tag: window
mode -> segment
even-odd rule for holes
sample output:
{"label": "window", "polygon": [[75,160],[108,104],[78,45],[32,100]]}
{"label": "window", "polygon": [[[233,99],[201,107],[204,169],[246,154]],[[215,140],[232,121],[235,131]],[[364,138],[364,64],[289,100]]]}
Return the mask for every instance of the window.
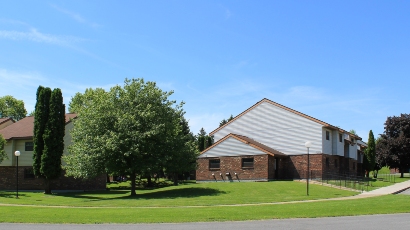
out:
{"label": "window", "polygon": [[330,158],[326,157],[326,166],[328,169],[329,165],[329,159]]}
{"label": "window", "polygon": [[242,168],[253,168],[254,166],[254,158],[242,158]]}
{"label": "window", "polygon": [[338,166],[338,162],[336,158],[334,161],[335,168],[339,167]]}
{"label": "window", "polygon": [[339,142],[342,142],[342,134],[339,134]]}
{"label": "window", "polygon": [[326,140],[329,140],[330,138],[330,132],[328,131],[326,131]]}
{"label": "window", "polygon": [[209,169],[219,169],[220,167],[220,159],[210,159],[209,162]]}
{"label": "window", "polygon": [[33,146],[34,146],[33,142],[25,142],[25,151],[33,151]]}
{"label": "window", "polygon": [[25,168],[24,171],[24,179],[34,179],[35,177],[33,170],[33,168]]}

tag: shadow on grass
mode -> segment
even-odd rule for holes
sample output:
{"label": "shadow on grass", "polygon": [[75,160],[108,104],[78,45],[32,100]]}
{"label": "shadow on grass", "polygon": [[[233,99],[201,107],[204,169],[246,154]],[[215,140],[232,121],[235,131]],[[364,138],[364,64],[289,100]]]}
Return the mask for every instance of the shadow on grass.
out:
{"label": "shadow on grass", "polygon": [[191,198],[203,196],[217,196],[221,194],[225,194],[226,192],[215,189],[207,188],[179,188],[175,189],[162,191],[155,191],[139,194],[137,190],[137,196],[130,196],[130,191],[124,191],[126,190],[118,191],[107,191],[95,192],[73,193],[64,193],[54,194],[57,196],[61,196],[75,198],[86,199],[90,199],[91,201],[106,200],[129,199],[133,200],[146,199],[164,199],[187,198]]}
{"label": "shadow on grass", "polygon": [[[3,198],[12,198],[16,199],[16,192],[1,192],[0,190],[0,197]],[[23,193],[19,193],[19,197],[24,197],[27,196]]]}

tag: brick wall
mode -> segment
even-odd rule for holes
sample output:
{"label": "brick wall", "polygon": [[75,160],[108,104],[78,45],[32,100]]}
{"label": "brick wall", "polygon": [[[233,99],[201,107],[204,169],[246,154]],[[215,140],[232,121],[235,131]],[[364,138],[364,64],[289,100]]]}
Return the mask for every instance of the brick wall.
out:
{"label": "brick wall", "polygon": [[[298,179],[307,178],[307,163],[308,161],[307,154],[302,155],[297,155],[289,156],[289,158],[280,159],[279,168],[279,172],[278,179]],[[317,175],[322,172],[323,166],[323,154],[310,154],[309,157],[310,167],[309,165],[309,170],[313,178]]]}
{"label": "brick wall", "polygon": [[[245,169],[241,167],[242,158],[246,158],[250,156],[210,158],[198,158],[198,168],[196,172],[197,181],[223,181],[256,180],[289,179],[303,179],[307,178],[307,154],[301,155],[293,155],[285,158],[277,159],[278,163],[278,168],[275,172],[275,158],[269,155],[262,155],[254,156],[254,167],[250,169]],[[324,173],[331,174],[349,173],[351,175],[360,175],[361,164],[358,164],[356,160],[346,158],[342,156],[322,154],[309,154],[309,168],[310,178],[322,178]],[[209,169],[209,159],[220,159],[220,169]],[[225,175],[229,172],[230,176]],[[237,173],[237,177],[235,176],[235,172]]]}
{"label": "brick wall", "polygon": [[[62,175],[59,179],[51,181],[50,185],[52,190],[106,190],[106,176],[104,175],[99,176],[96,178],[89,180],[74,179],[73,177],[65,177],[62,172]],[[2,166],[0,169],[0,190],[12,190],[16,189],[16,166]],[[42,190],[44,189],[43,185],[44,181],[43,179],[35,178],[24,178],[25,169],[33,169],[29,166],[22,166],[18,168],[19,184],[19,189],[24,190]]]}
{"label": "brick wall", "polygon": [[[196,171],[196,181],[229,181],[252,180],[266,180],[273,179],[274,175],[273,164],[270,170],[269,164],[273,162],[273,157],[266,155],[258,155],[254,156],[250,156],[227,157],[220,157],[220,169],[209,169],[209,160],[218,158],[198,158],[198,167]],[[254,168],[242,168],[242,158],[248,158],[253,157],[254,159]],[[227,177],[226,173],[230,173]]]}

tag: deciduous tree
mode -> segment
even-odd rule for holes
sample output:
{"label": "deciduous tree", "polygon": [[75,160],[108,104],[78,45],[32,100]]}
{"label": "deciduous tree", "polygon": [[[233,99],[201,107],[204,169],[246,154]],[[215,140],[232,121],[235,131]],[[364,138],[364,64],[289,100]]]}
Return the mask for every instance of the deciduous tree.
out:
{"label": "deciduous tree", "polygon": [[5,152],[4,147],[6,143],[6,142],[2,135],[0,133],[0,163],[5,159],[7,159],[7,156]]}
{"label": "deciduous tree", "polygon": [[385,123],[384,132],[381,137],[376,146],[377,162],[381,164],[380,166],[388,166],[391,168],[398,168],[400,172],[402,177],[405,170],[410,168],[410,114],[402,114],[399,116],[388,117]]}
{"label": "deciduous tree", "polygon": [[18,100],[13,97],[14,96],[7,95],[3,97],[0,97],[0,118],[5,117],[10,117],[17,121],[25,117],[26,117],[27,112],[24,106],[24,102],[22,100]]}
{"label": "deciduous tree", "polygon": [[119,86],[112,87],[108,92],[101,90],[93,90],[93,94],[86,100],[82,100],[79,112],[79,116],[74,123],[74,128],[72,132],[73,143],[70,147],[70,155],[63,157],[67,164],[64,168],[67,174],[79,178],[90,178],[105,173],[115,173],[119,175],[129,175],[131,180],[131,196],[136,195],[135,188],[136,175],[143,175],[158,171],[160,167],[166,167],[167,159],[165,154],[179,152],[180,145],[173,142],[175,136],[180,132],[180,128],[175,128],[175,124],[178,124],[180,117],[175,114],[182,114],[182,104],[176,106],[176,102],[168,99],[172,92],[165,92],[158,88],[154,82],[146,82],[142,79],[126,79],[123,87]]}

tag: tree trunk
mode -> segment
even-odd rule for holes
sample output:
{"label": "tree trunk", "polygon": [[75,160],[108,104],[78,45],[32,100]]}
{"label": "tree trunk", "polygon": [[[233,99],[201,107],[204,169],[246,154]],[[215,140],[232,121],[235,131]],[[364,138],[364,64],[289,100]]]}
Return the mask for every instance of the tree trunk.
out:
{"label": "tree trunk", "polygon": [[173,176],[173,182],[176,187],[178,184],[178,173],[174,173]]}
{"label": "tree trunk", "polygon": [[44,178],[44,194],[52,194],[51,191],[50,184],[50,180],[46,178]]}
{"label": "tree trunk", "polygon": [[400,178],[403,178],[404,176],[404,171],[406,171],[402,168],[399,169],[400,174]]}
{"label": "tree trunk", "polygon": [[130,177],[131,181],[131,196],[136,196],[136,175],[135,173],[131,173]]}
{"label": "tree trunk", "polygon": [[147,175],[147,187],[153,187],[152,178],[151,180],[151,175]]}

